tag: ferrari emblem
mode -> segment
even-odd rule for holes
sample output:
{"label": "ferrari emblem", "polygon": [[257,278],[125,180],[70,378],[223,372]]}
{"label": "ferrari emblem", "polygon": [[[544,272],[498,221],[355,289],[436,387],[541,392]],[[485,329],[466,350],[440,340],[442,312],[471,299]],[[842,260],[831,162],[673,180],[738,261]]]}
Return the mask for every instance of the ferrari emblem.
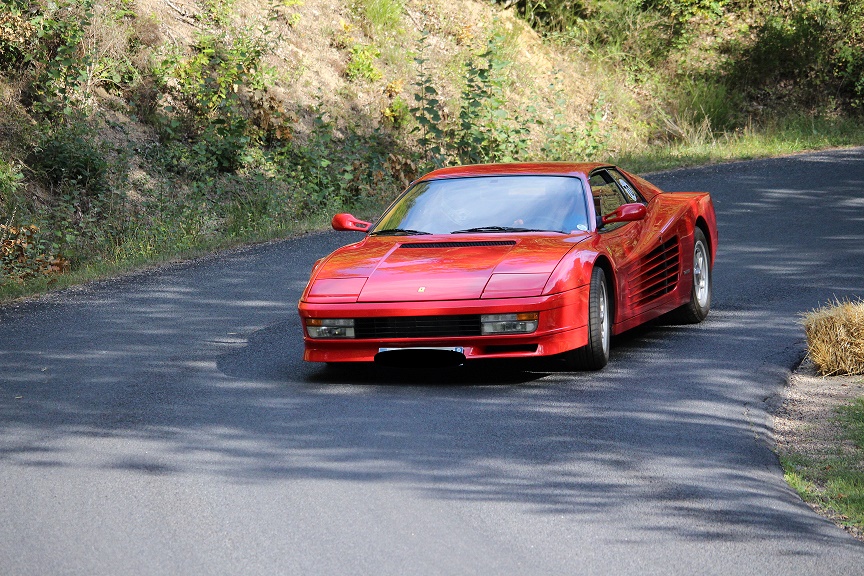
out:
{"label": "ferrari emblem", "polygon": [[421,293],[425,292],[425,288],[426,287],[422,286],[418,288],[418,292]]}

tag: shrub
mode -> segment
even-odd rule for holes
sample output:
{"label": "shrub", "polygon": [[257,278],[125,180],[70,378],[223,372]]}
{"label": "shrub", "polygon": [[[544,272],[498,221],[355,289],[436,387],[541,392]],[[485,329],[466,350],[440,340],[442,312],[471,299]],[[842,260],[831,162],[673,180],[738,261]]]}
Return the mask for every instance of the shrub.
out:
{"label": "shrub", "polygon": [[864,300],[856,301],[839,301],[815,310],[805,315],[803,321],[807,338],[809,356],[818,370],[823,374],[829,375],[842,374],[864,374]]}
{"label": "shrub", "polygon": [[444,132],[441,126],[442,118],[439,108],[440,104],[438,92],[433,83],[433,77],[427,66],[428,59],[421,56],[427,47],[426,40],[428,36],[424,33],[420,40],[421,50],[421,55],[414,59],[418,69],[418,77],[414,84],[415,92],[413,96],[415,104],[408,109],[410,113],[417,123],[411,130],[411,134],[417,134],[417,143],[421,152],[420,165],[423,169],[438,168],[445,164],[446,159],[442,146],[444,139]]}
{"label": "shrub", "polygon": [[461,95],[460,109],[457,123],[449,133],[450,144],[459,163],[508,162],[524,159],[529,145],[529,120],[509,113],[506,108],[506,89],[509,83],[508,73],[511,63],[500,55],[501,36],[493,36],[488,43],[487,50],[466,67],[466,83]]}
{"label": "shrub", "polygon": [[10,12],[13,18],[12,39],[6,38],[0,43],[6,67],[25,79],[25,92],[31,108],[49,117],[72,114],[80,101],[80,91],[92,60],[84,41],[87,29],[92,21],[94,0],[66,1],[43,3],[35,2],[27,6],[26,12],[16,8],[17,1],[12,3]]}
{"label": "shrub", "polygon": [[349,80],[355,81],[362,79],[373,81],[379,80],[382,76],[382,74],[375,65],[375,61],[380,55],[380,51],[376,48],[372,46],[360,44],[356,44],[351,47],[349,61],[346,70],[346,74]]}
{"label": "shrub", "polygon": [[109,166],[105,158],[107,151],[104,144],[81,122],[71,122],[58,124],[47,130],[40,136],[39,141],[30,155],[28,163],[46,184],[51,187],[67,187],[71,185],[81,189],[89,196],[95,196],[109,189],[108,172]]}
{"label": "shrub", "polygon": [[36,26],[22,13],[21,6],[9,1],[4,12],[0,14],[0,69],[12,71],[16,70],[24,63],[26,54],[36,35]]}
{"label": "shrub", "polygon": [[[172,97],[177,105],[166,109],[160,123],[165,139],[169,140],[181,137],[184,126],[195,140],[193,150],[195,159],[206,167],[211,165],[220,171],[229,172],[236,170],[243,162],[243,152],[252,140],[250,117],[253,115],[252,92],[266,90],[268,71],[263,65],[262,58],[272,47],[269,28],[265,28],[257,33],[241,31],[216,34],[204,33],[198,35],[191,54],[169,53],[157,67],[155,73],[161,85]],[[180,119],[173,117],[172,113],[179,113]]]}
{"label": "shrub", "polygon": [[540,0],[503,0],[498,3],[513,5],[518,13],[534,28],[549,31],[563,31],[575,25],[589,13],[589,0],[558,0],[554,1]]}
{"label": "shrub", "polygon": [[548,160],[570,161],[577,160],[593,160],[606,150],[608,141],[610,136],[609,129],[604,123],[605,105],[602,93],[595,102],[584,125],[581,129],[573,125],[572,121],[565,112],[566,101],[562,97],[558,100],[552,121],[545,123],[545,135],[541,149],[544,158]]}

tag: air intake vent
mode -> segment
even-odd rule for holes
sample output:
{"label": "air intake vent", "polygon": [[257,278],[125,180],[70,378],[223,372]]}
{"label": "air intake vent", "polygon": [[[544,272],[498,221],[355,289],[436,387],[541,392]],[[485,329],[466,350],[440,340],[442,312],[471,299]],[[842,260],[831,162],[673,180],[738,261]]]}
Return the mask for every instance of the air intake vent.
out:
{"label": "air intake vent", "polygon": [[673,237],[649,253],[643,261],[636,285],[638,287],[633,295],[634,306],[644,305],[672,291],[676,287],[679,277],[679,267],[680,259],[678,237]]}
{"label": "air intake vent", "polygon": [[467,336],[479,336],[481,332],[480,315],[447,315],[445,316],[384,317],[360,318],[355,318],[355,337],[360,338],[411,338],[434,337]]}
{"label": "air intake vent", "polygon": [[477,247],[506,246],[513,246],[517,242],[513,241],[454,241],[452,242],[439,242],[413,243],[401,244],[400,248],[414,249],[435,248],[454,248]]}

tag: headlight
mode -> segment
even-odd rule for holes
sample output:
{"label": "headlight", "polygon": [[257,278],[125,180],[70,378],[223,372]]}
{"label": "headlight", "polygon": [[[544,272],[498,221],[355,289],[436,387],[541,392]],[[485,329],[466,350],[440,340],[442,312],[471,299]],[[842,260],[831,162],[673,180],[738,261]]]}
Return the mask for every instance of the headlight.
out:
{"label": "headlight", "polygon": [[355,338],[354,319],[306,318],[306,327],[308,335],[312,338]]}
{"label": "headlight", "polygon": [[481,333],[485,335],[492,334],[509,334],[530,333],[536,331],[538,326],[538,312],[524,313],[500,314],[481,315]]}

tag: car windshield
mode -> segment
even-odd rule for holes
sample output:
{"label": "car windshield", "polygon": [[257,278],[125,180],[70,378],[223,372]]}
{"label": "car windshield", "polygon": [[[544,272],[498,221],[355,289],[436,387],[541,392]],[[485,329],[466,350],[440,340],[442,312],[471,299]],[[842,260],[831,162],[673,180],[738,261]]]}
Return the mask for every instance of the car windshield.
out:
{"label": "car windshield", "polygon": [[552,231],[566,233],[588,230],[584,190],[580,179],[567,176],[520,176],[470,177],[423,181],[410,188],[389,210],[370,233],[379,235],[394,234],[401,231],[413,234],[422,233],[442,234],[475,232],[482,233],[530,231]]}

